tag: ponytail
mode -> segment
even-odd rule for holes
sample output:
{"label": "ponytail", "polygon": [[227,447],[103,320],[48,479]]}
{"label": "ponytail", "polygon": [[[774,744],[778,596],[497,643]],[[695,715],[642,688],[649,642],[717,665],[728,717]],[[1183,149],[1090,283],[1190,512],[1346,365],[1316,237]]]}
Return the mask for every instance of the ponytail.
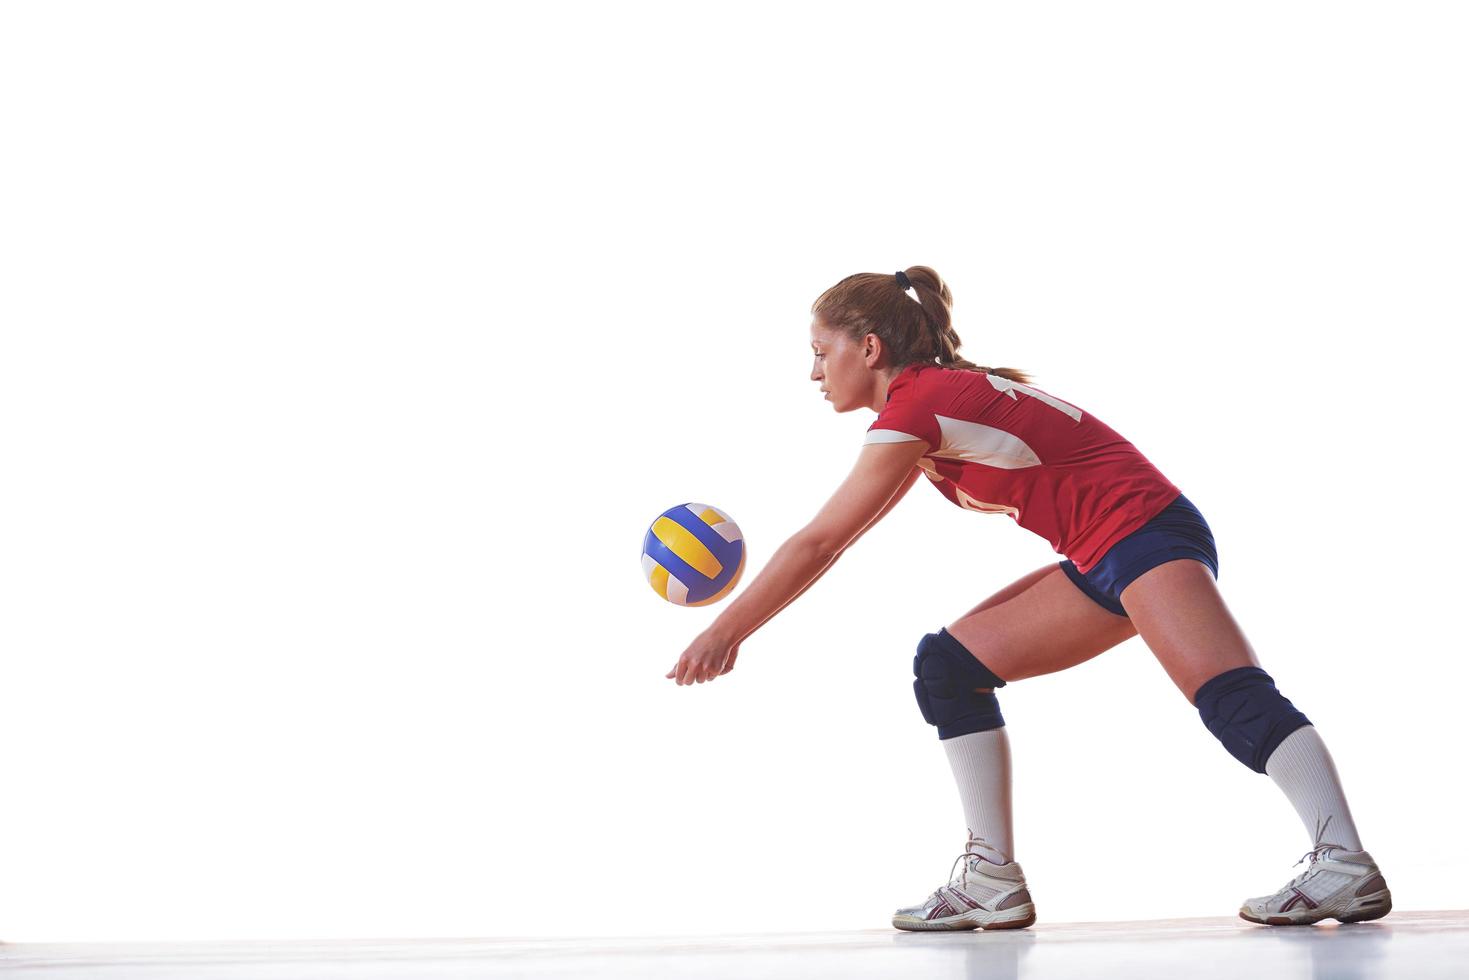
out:
{"label": "ponytail", "polygon": [[961,342],[951,323],[952,295],[947,285],[931,267],[914,266],[895,274],[859,273],[846,278],[824,292],[813,305],[812,313],[828,325],[845,332],[855,341],[869,333],[877,334],[889,351],[894,368],[918,364],[997,375],[1021,383],[1031,383],[1028,373],[1017,369],[982,367],[957,355]]}

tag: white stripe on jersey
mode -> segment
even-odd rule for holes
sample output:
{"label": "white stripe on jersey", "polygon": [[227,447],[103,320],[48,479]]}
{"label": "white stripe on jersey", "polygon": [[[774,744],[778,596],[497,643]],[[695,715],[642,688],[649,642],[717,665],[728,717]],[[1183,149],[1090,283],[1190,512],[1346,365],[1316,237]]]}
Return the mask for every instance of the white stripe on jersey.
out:
{"label": "white stripe on jersey", "polygon": [[1003,469],[1017,469],[1041,465],[1040,457],[1019,437],[1002,429],[964,420],[935,415],[941,431],[942,446],[929,456],[962,460]]}
{"label": "white stripe on jersey", "polygon": [[922,441],[920,437],[903,432],[889,429],[873,429],[868,432],[863,445],[897,443],[912,441]]}
{"label": "white stripe on jersey", "polygon": [[1060,411],[1079,422],[1083,413],[1080,409],[1045,393],[1026,385],[1012,381],[1001,376],[991,374],[986,376],[994,389],[1007,395],[1013,400],[1017,399],[1015,391],[1020,391]]}

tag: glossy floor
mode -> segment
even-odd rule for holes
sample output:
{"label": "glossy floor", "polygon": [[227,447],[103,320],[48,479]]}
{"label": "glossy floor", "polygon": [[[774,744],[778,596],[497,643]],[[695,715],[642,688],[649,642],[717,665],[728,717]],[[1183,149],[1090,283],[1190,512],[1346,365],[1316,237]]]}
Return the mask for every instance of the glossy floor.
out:
{"label": "glossy floor", "polygon": [[68,980],[446,980],[512,977],[906,977],[1002,980],[1110,977],[1161,980],[1257,977],[1272,980],[1361,980],[1469,977],[1469,912],[1397,912],[1382,921],[1349,926],[1263,927],[1229,919],[1042,925],[1014,932],[927,934],[886,931],[663,938],[536,939],[90,944],[0,946],[0,973]]}

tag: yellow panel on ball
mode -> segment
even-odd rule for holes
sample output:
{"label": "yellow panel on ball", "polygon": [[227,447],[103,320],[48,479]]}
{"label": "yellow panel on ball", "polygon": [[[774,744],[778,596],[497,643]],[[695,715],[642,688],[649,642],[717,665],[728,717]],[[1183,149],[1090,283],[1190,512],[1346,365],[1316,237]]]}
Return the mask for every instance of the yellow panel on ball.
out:
{"label": "yellow panel on ball", "polygon": [[723,569],[722,565],[709,549],[689,531],[667,517],[659,517],[652,527],[653,534],[679,558],[702,574],[711,579],[717,578]]}

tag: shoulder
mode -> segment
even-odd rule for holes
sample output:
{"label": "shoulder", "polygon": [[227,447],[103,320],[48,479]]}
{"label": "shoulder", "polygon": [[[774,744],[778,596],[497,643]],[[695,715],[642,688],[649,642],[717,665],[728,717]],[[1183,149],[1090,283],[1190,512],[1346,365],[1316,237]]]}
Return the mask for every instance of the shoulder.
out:
{"label": "shoulder", "polygon": [[868,429],[867,444],[923,440],[933,447],[940,445],[939,428],[936,415],[941,414],[949,400],[949,387],[957,381],[943,376],[952,374],[971,373],[945,370],[935,365],[910,365],[893,378],[889,385],[885,403]]}

